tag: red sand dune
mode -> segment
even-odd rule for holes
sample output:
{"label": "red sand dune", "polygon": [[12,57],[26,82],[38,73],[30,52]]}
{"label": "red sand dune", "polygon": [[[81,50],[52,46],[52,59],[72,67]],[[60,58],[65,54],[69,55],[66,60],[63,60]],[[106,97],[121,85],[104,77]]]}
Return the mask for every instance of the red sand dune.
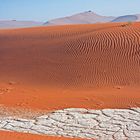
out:
{"label": "red sand dune", "polygon": [[77,139],[73,138],[74,139],[69,138],[57,137],[42,136],[29,134],[18,133],[14,132],[9,132],[1,131],[0,134],[0,140],[79,140],[81,139]]}
{"label": "red sand dune", "polygon": [[127,25],[127,23],[112,23],[108,24],[82,25],[44,27],[22,29],[0,30],[0,98],[0,104],[11,107],[18,107],[36,109],[50,110],[71,107],[105,108],[124,108],[132,106],[140,106],[140,38],[140,23],[134,23],[131,25]]}

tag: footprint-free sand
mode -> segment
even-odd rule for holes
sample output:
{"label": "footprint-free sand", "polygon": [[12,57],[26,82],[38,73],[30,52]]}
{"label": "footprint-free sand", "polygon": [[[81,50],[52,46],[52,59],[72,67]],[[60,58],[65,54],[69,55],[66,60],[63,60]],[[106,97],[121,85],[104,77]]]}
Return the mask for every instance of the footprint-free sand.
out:
{"label": "footprint-free sand", "polygon": [[54,26],[52,27],[40,27],[17,29],[6,29],[0,30],[0,103],[1,107],[28,109],[35,111],[41,110],[41,112],[59,110],[69,108],[106,109],[104,108],[120,109],[136,107],[140,107],[140,23],[134,23],[130,24],[126,23],[109,23],[107,24],[81,25]]}

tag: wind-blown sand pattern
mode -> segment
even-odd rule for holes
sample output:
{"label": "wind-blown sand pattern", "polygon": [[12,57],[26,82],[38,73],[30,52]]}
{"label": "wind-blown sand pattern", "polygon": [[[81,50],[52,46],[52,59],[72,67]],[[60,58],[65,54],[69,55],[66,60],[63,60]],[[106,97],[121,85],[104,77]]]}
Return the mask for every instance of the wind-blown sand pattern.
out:
{"label": "wind-blown sand pattern", "polygon": [[60,27],[49,28],[38,28],[1,31],[0,35],[1,51],[1,77],[7,76],[8,77],[17,77],[22,80],[27,81],[27,76],[29,82],[36,84],[54,85],[61,86],[77,88],[78,87],[98,87],[112,85],[140,85],[139,71],[140,73],[139,64],[139,57],[140,59],[139,50],[140,40],[139,36],[140,32],[139,23],[127,27],[123,27],[119,24],[92,25]]}
{"label": "wind-blown sand pattern", "polygon": [[[133,108],[140,107],[140,30],[140,23],[134,23],[130,24],[126,23],[111,23],[109,24],[80,25],[45,27],[40,27],[24,29],[14,29],[0,30],[0,103],[1,107],[15,108],[25,109],[29,110],[47,112],[58,110],[62,110],[66,108],[75,108],[98,109],[102,113],[101,109],[122,109],[126,108],[125,111],[128,112]],[[121,130],[114,130],[120,132],[121,137],[133,139],[133,136],[137,139],[140,136],[135,133],[131,136],[127,133],[129,130],[123,128],[127,125],[122,124]],[[132,121],[126,116],[120,116],[120,119],[126,119],[128,126],[130,121],[132,127],[137,125],[137,120]],[[78,136],[72,132],[72,137],[81,137],[81,134],[78,128]],[[82,138],[90,138],[90,136],[85,136],[86,132]],[[92,135],[95,139],[101,138]],[[100,135],[104,135],[101,129]],[[46,132],[41,134],[51,134],[45,131]],[[62,134],[62,136],[69,136],[66,134]],[[87,127],[90,127],[87,120]],[[125,130],[127,134],[122,134]],[[105,116],[101,119],[108,117],[103,114]],[[130,112],[127,116],[131,116]],[[6,117],[2,117],[2,119],[6,119]],[[10,121],[14,121],[12,117]],[[15,130],[15,127],[11,129]],[[133,131],[133,127],[131,130],[129,131]],[[52,116],[56,113],[53,113]]]}
{"label": "wind-blown sand pattern", "polygon": [[0,118],[0,129],[3,130],[7,130],[19,132],[38,134],[49,135],[59,136],[72,137],[77,137],[87,139],[91,139],[95,138],[97,140],[139,140],[140,138],[140,108],[124,109],[114,109],[94,110],[80,109],[76,108],[78,109],[69,109],[59,110],[44,116],[37,117],[33,119],[28,120],[28,119],[15,118],[11,117],[4,118]]}
{"label": "wind-blown sand pattern", "polygon": [[0,64],[1,90],[9,90],[1,93],[0,98],[0,104],[13,107],[21,107],[51,110],[74,107],[91,108],[122,108],[138,106],[140,105],[140,49],[140,23],[134,23],[131,25],[127,25],[127,23],[121,23],[117,24],[106,24],[84,25],[64,26],[48,27],[10,30],[0,30]]}

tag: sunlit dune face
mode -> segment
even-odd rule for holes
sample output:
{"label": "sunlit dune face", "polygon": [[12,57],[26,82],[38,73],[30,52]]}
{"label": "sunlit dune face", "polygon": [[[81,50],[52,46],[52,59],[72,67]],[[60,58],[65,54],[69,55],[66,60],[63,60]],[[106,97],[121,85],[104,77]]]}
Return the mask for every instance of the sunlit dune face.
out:
{"label": "sunlit dune face", "polygon": [[0,102],[5,105],[44,109],[48,109],[51,110],[56,108],[75,107],[102,108],[110,107],[111,108],[120,107],[124,108],[130,106],[140,105],[140,97],[138,88],[140,84],[140,23],[134,23],[130,25],[126,23],[120,23],[116,24],[106,24],[84,25],[62,26],[46,27],[22,29],[6,30],[0,30],[0,71],[1,83],[12,81],[16,83],[11,85],[5,85],[13,89],[5,93],[0,95]]}
{"label": "sunlit dune face", "polygon": [[1,140],[10,140],[8,139],[13,140],[81,140],[77,138],[78,139],[72,138],[73,139],[69,138],[59,137],[43,136],[29,134],[27,134],[12,132],[8,132],[2,131],[0,132],[1,138]]}
{"label": "sunlit dune face", "polygon": [[98,87],[110,85],[128,85],[139,84],[140,82],[139,76],[140,72],[139,65],[139,47],[140,43],[139,32],[139,23],[130,26],[122,27],[121,24],[109,24],[89,25],[67,26],[52,27],[48,27],[25,29],[9,30],[0,32],[0,39],[1,47],[0,45],[1,73],[0,72],[1,77],[16,78],[23,81],[43,85],[62,86],[78,88],[85,87]]}

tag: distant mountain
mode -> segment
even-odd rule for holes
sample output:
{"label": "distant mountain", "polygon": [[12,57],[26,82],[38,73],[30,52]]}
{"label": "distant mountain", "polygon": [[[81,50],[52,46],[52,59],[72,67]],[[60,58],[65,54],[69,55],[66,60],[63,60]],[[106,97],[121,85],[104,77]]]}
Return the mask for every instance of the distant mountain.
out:
{"label": "distant mountain", "polygon": [[40,22],[30,21],[23,21],[9,20],[3,20],[5,21],[0,21],[0,28],[20,28],[27,27],[40,26],[44,23]]}
{"label": "distant mountain", "polygon": [[118,17],[111,22],[131,22],[140,21],[140,14],[136,14],[138,15],[127,15]]}
{"label": "distant mountain", "polygon": [[91,11],[87,11],[85,12],[76,14],[71,16],[60,18],[54,19],[44,23],[43,22],[27,21],[22,21],[10,20],[0,21],[0,29],[3,28],[22,28],[27,27],[44,26],[42,25],[47,26],[60,25],[77,24],[89,24],[100,23],[117,22],[135,22],[140,21],[140,14],[132,15],[118,16],[120,17],[105,16],[99,15]]}
{"label": "distant mountain", "polygon": [[116,22],[135,22],[140,21],[140,14],[132,15],[118,16],[120,17],[105,16],[99,15],[91,11],[89,11],[81,13],[66,17],[54,19],[49,21],[43,24],[46,25],[50,26],[53,25],[61,25],[76,24],[88,24],[101,23]]}
{"label": "distant mountain", "polygon": [[60,18],[48,21],[49,22],[44,23],[44,25],[59,25],[74,24],[88,24],[99,23],[103,23],[110,22],[115,19],[115,17],[107,16],[102,16],[95,13],[91,11],[87,11],[87,12],[76,14],[68,17]]}

